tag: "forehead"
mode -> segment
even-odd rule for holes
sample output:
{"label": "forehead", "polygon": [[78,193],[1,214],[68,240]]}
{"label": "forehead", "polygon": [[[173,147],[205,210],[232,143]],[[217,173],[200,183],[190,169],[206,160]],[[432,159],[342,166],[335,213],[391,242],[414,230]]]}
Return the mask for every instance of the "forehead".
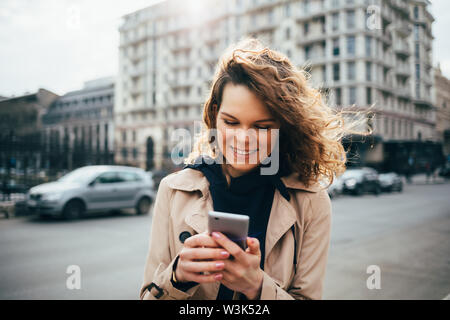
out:
{"label": "forehead", "polygon": [[237,85],[230,83],[225,85],[222,97],[222,103],[220,107],[219,114],[221,110],[222,111],[231,114],[236,117],[244,115],[253,117],[270,116],[270,112],[261,99],[249,89],[243,85]]}

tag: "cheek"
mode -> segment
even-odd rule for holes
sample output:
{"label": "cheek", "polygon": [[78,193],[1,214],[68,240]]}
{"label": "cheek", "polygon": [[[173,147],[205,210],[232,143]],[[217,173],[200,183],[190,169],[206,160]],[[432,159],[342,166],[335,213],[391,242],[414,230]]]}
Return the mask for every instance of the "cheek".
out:
{"label": "cheek", "polygon": [[226,132],[225,127],[219,124],[218,124],[216,128],[217,130],[217,140],[219,148],[221,151],[222,153],[226,144]]}

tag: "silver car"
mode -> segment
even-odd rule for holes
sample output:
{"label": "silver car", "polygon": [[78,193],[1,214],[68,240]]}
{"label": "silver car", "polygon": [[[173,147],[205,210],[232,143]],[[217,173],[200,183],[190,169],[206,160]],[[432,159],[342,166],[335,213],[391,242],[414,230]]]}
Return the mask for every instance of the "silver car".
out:
{"label": "silver car", "polygon": [[72,171],[54,182],[46,183],[31,188],[27,194],[27,206],[30,211],[42,215],[61,215],[68,220],[78,218],[87,213],[119,209],[134,208],[137,214],[147,214],[154,200],[155,194],[151,177],[142,169],[124,166],[87,166]]}

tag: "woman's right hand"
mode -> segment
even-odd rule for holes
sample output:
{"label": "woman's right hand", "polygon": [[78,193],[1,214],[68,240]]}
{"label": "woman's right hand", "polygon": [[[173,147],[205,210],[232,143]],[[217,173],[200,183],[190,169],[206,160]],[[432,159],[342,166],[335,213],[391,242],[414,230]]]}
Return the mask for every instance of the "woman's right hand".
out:
{"label": "woman's right hand", "polygon": [[223,276],[221,272],[224,267],[224,260],[229,258],[230,254],[224,249],[206,232],[192,236],[185,240],[183,248],[180,252],[175,272],[175,276],[178,282],[189,282],[206,283],[220,281]]}

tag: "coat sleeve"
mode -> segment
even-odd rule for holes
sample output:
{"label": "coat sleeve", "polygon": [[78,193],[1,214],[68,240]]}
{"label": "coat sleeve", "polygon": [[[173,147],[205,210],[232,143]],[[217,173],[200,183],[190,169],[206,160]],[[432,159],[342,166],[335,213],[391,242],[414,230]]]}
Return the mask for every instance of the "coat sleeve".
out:
{"label": "coat sleeve", "polygon": [[265,273],[264,275],[260,299],[263,300],[282,300],[295,299],[299,300],[312,299],[321,299],[324,279],[328,257],[328,252],[330,240],[331,226],[331,202],[326,190],[323,190],[314,195],[310,196],[309,207],[305,216],[305,222],[304,231],[301,248],[298,248],[299,252],[296,272],[291,286],[287,291],[282,289],[270,276]]}
{"label": "coat sleeve", "polygon": [[178,300],[190,298],[195,292],[200,285],[197,285],[186,291],[182,291],[174,287],[171,280],[172,276],[172,269],[177,257],[177,256],[172,257],[170,247],[171,228],[170,223],[170,208],[172,193],[173,191],[167,186],[167,182],[164,177],[160,183],[153,210],[153,215],[151,231],[149,243],[149,248],[145,265],[143,282],[141,286],[139,295],[141,300],[163,300],[167,299]]}

